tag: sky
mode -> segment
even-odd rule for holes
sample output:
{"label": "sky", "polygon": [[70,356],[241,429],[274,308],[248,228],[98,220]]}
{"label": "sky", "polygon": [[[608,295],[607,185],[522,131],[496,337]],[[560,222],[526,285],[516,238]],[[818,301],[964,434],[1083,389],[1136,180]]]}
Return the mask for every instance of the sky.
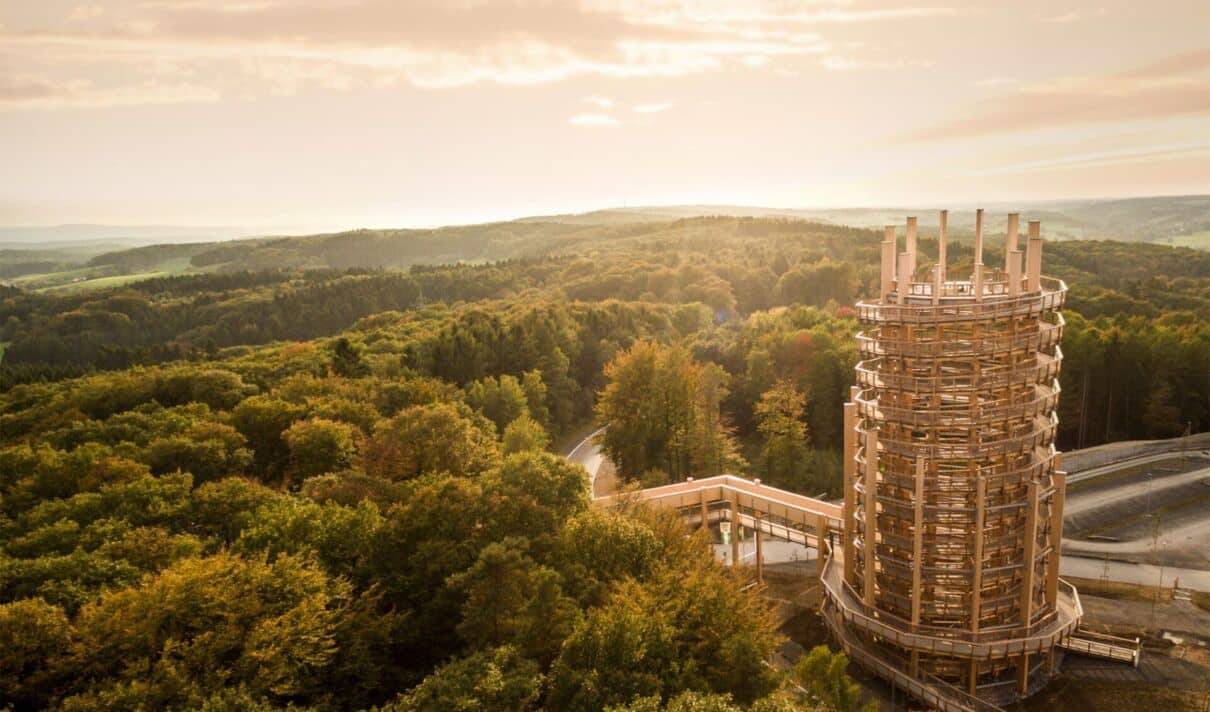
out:
{"label": "sky", "polygon": [[780,207],[928,206],[1052,199],[1210,193],[1210,1],[1066,0],[956,3],[945,0],[432,0],[0,0],[0,226],[82,223],[282,226],[325,229],[465,223],[611,207],[674,204],[720,204]]}

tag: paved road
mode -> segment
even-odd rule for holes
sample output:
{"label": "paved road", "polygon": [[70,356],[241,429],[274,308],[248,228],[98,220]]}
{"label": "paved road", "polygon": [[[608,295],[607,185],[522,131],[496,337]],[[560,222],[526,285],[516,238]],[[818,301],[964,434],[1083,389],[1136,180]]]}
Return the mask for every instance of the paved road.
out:
{"label": "paved road", "polygon": [[[1150,483],[1144,479],[1138,481],[1126,482],[1110,487],[1089,491],[1077,490],[1069,494],[1064,504],[1064,516],[1069,516],[1110,504],[1129,497],[1146,498],[1149,490],[1153,497],[1158,496],[1164,490],[1200,480],[1210,476],[1210,466],[1180,474],[1171,474],[1153,479]],[[1141,464],[1137,460],[1114,468],[1132,467]],[[1106,470],[1103,474],[1108,474],[1115,470]]]}
{"label": "paved road", "polygon": [[[1170,587],[1178,578],[1180,587],[1206,592],[1210,592],[1210,571],[1171,567],[1159,567],[1149,564],[1112,561],[1108,562],[1108,580],[1142,585]],[[1060,575],[1091,579],[1101,579],[1105,574],[1105,564],[1104,559],[1065,555],[1061,558]]]}
{"label": "paved road", "polygon": [[596,493],[596,479],[605,458],[595,441],[596,437],[603,432],[605,428],[600,428],[586,437],[564,456],[571,462],[582,465],[588,472],[594,497],[610,493]]}
{"label": "paved road", "polygon": [[[1115,462],[1081,471],[1069,473],[1067,479],[1067,485],[1119,470],[1126,467],[1135,466],[1157,461],[1172,459],[1182,455],[1182,451],[1168,451]],[[1189,451],[1188,457],[1207,458],[1201,451]]]}
{"label": "paved road", "polygon": [[[1130,572],[1130,567],[1142,565],[1130,562],[1149,557],[1155,551],[1172,563],[1199,566],[1210,546],[1210,520],[1201,509],[1167,522],[1161,528],[1157,542],[1137,526],[1121,530],[1136,538],[1120,541],[1107,541],[1065,538],[1062,545],[1066,556],[1098,560],[1096,576],[1101,577],[1104,568],[1103,559],[1105,555],[1127,560],[1110,563],[1111,575],[1116,580],[1139,582],[1140,574]],[[1159,507],[1180,503],[1182,497],[1197,496],[1201,490],[1196,483],[1210,479],[1210,466],[1183,473],[1165,474],[1149,482],[1141,476],[1128,481],[1099,486],[1094,482],[1092,487],[1071,492],[1065,504],[1064,513],[1070,532],[1074,522],[1082,523],[1087,530],[1089,523],[1112,523],[1117,518],[1136,515],[1143,510],[1149,493]],[[1098,474],[1111,475],[1115,470],[1138,466],[1152,457],[1120,463],[1114,468],[1097,468]],[[1185,569],[1186,574],[1177,574],[1184,581],[1202,580],[1200,569]],[[1158,570],[1141,577],[1153,585],[1158,579]],[[1158,459],[1172,459],[1170,454]]]}

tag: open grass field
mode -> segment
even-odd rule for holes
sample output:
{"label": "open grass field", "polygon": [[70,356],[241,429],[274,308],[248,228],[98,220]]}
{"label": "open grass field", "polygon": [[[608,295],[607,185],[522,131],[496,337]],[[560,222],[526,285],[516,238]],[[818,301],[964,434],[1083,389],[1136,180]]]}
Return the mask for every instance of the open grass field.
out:
{"label": "open grass field", "polygon": [[10,280],[11,284],[26,290],[36,291],[51,287],[98,278],[109,273],[106,268],[92,267],[83,267],[76,269],[54,272],[29,274]]}
{"label": "open grass field", "polygon": [[22,288],[43,292],[74,293],[116,287],[142,280],[181,274],[191,271],[191,265],[188,257],[169,259],[160,263],[150,270],[127,274],[112,274],[112,268],[100,267],[93,267],[44,275],[29,275],[13,281]]}
{"label": "open grass field", "polygon": [[1064,579],[1076,586],[1082,596],[1093,596],[1115,600],[1126,600],[1146,602],[1156,601],[1161,602],[1171,601],[1173,597],[1173,589],[1156,587],[1129,583],[1072,577],[1064,577]]}
{"label": "open grass field", "polygon": [[1177,236],[1172,239],[1173,246],[1187,247],[1204,250],[1210,250],[1210,231],[1203,231],[1196,233]]}

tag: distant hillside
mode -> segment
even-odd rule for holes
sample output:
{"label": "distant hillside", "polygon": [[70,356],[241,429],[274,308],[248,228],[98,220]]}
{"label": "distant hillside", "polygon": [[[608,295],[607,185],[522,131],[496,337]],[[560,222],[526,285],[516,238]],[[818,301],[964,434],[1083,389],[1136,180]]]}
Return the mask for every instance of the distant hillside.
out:
{"label": "distant hillside", "polygon": [[212,241],[271,234],[284,230],[233,226],[116,225],[85,224],[65,224],[49,226],[14,226],[0,227],[0,244],[19,243],[26,245],[50,246],[53,242],[55,247],[102,241],[132,246],[149,244]]}
{"label": "distant hillside", "polygon": [[[26,290],[57,289],[77,291],[164,275],[268,269],[327,269],[372,268],[405,269],[415,265],[485,262],[583,252],[627,240],[676,239],[686,220],[703,217],[747,217],[811,222],[865,228],[901,223],[906,215],[918,216],[924,237],[936,233],[937,211],[933,206],[801,210],[721,205],[688,205],[605,209],[581,214],[537,216],[511,221],[427,229],[365,229],[314,235],[185,241],[187,228],[143,228],[147,231],[175,230],[172,239],[156,245],[138,244],[140,237],[122,238],[128,247],[99,255],[95,243],[51,254],[23,250],[0,254],[0,278]],[[1104,239],[1210,249],[1210,195],[987,205],[986,233],[992,242],[1004,231],[1004,212],[1016,210],[1026,219],[1041,219],[1047,240]],[[975,213],[971,206],[955,205],[950,212],[951,238],[958,243],[971,240]],[[97,234],[126,229],[97,226],[64,226],[62,234]],[[56,249],[60,243],[51,243],[42,249]],[[0,242],[7,233],[0,228]]]}
{"label": "distant hillside", "polygon": [[[403,268],[416,264],[490,261],[580,251],[603,241],[642,237],[654,230],[675,232],[676,221],[705,216],[776,218],[865,227],[901,223],[906,215],[916,215],[925,234],[936,231],[937,211],[932,208],[886,208],[823,210],[795,210],[753,207],[696,205],[609,209],[574,215],[537,216],[514,221],[433,229],[361,230],[331,234],[235,241],[198,249],[190,261],[195,268],[328,268],[371,267]],[[1130,242],[1159,242],[1210,249],[1210,196],[1196,196],[987,206],[986,234],[990,237],[1003,234],[1005,211],[1016,210],[1027,219],[1041,219],[1047,239],[1112,239]],[[958,206],[950,212],[950,228],[955,241],[969,240],[973,234],[975,215],[973,208]]]}
{"label": "distant hillside", "polygon": [[973,231],[976,206],[985,208],[989,220],[987,229],[993,233],[1002,230],[1003,214],[1009,211],[1019,212],[1029,219],[1041,219],[1049,239],[1112,239],[1133,242],[1171,242],[1176,245],[1210,249],[1210,195],[1197,195],[1073,201],[1047,201],[969,205],[952,205],[819,209],[785,209],[748,206],[703,205],[639,207],[596,211],[577,215],[557,215],[526,218],[526,222],[556,222],[584,224],[616,224],[620,222],[652,222],[706,215],[796,218],[859,227],[877,227],[888,224],[901,224],[905,216],[916,215],[922,228],[936,228],[939,208],[948,207],[950,228],[959,231]]}

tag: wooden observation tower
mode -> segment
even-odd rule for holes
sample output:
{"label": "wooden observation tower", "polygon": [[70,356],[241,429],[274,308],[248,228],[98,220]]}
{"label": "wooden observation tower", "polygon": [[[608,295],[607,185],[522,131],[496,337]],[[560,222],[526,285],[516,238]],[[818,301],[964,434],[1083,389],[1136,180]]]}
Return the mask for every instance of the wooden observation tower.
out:
{"label": "wooden observation tower", "polygon": [[860,356],[850,402],[845,404],[845,499],[842,516],[843,546],[824,567],[824,617],[843,646],[859,663],[897,682],[920,681],[963,709],[1005,702],[1031,693],[1054,672],[1054,650],[1076,630],[1081,614],[1078,593],[1058,577],[1065,480],[1055,447],[1065,283],[1041,276],[1042,241],[1039,222],[1030,222],[1024,252],[1018,246],[1018,215],[1008,215],[1004,269],[983,266],[983,210],[976,213],[973,271],[951,280],[946,264],[947,212],[941,211],[936,264],[919,264],[916,218],[907,218],[905,246],[900,251],[895,226],[887,227],[881,250],[881,277],[878,298],[858,303]]}

